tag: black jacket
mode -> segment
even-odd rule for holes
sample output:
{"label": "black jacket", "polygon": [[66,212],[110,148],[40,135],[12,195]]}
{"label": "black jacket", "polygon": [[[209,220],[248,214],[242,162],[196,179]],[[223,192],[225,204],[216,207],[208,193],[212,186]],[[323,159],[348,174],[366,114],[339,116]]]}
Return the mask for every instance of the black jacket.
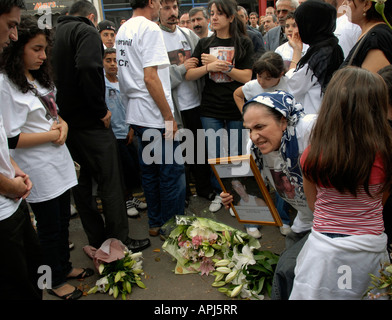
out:
{"label": "black jacket", "polygon": [[52,61],[54,72],[55,82],[57,89],[57,103],[59,107],[61,117],[68,123],[69,127],[90,128],[97,128],[104,127],[103,123],[100,119],[104,117],[108,111],[105,101],[105,85],[103,69],[103,46],[99,33],[91,21],[84,17],[68,16],[63,16],[58,19],[58,24],[56,28],[55,40],[52,55]]}

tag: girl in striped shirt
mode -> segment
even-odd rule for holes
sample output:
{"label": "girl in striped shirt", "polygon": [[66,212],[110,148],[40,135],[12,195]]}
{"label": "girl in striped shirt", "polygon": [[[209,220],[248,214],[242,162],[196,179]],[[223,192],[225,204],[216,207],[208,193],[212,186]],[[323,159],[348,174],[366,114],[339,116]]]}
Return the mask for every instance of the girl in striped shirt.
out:
{"label": "girl in striped shirt", "polygon": [[386,249],[387,238],[385,234],[382,214],[383,206],[391,188],[392,180],[392,132],[387,120],[387,109],[388,103],[387,88],[381,77],[367,70],[354,67],[347,67],[336,72],[327,89],[318,118],[310,138],[310,145],[303,154],[301,160],[304,189],[309,206],[314,211],[313,230],[297,258],[294,283],[290,299],[361,299],[370,285],[369,273],[377,274],[381,263],[389,261]]}

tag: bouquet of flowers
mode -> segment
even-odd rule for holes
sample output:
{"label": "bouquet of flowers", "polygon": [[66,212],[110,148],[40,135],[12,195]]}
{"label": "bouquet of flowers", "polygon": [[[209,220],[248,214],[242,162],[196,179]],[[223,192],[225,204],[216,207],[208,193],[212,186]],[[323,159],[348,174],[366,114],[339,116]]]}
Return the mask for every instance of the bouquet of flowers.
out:
{"label": "bouquet of flowers", "polygon": [[382,297],[387,297],[388,299],[392,299],[392,263],[384,263],[379,271],[380,276],[378,277],[370,273],[371,281],[373,286],[369,287],[368,291],[366,292],[369,299],[379,299]]}
{"label": "bouquet of flowers", "polygon": [[199,273],[207,275],[212,274],[216,276],[212,286],[219,287],[219,291],[231,297],[238,296],[249,299],[253,298],[261,299],[264,297],[260,293],[266,283],[267,289],[270,284],[278,257],[267,251],[259,251],[260,244],[258,240],[239,230],[207,218],[190,216],[175,216],[176,225],[163,245],[163,249],[174,257],[177,262],[175,270],[175,274]]}
{"label": "bouquet of flowers", "polygon": [[133,253],[118,240],[112,239],[108,239],[102,246],[95,255],[94,260],[95,264],[100,266],[97,267],[99,273],[102,277],[96,282],[95,286],[88,291],[88,294],[93,294],[98,292],[105,293],[107,292],[115,298],[116,298],[121,294],[123,300],[125,300],[132,290],[132,286],[136,285],[141,288],[146,288],[145,284],[142,281],[140,275],[143,274],[142,263],[142,252]]}
{"label": "bouquet of flowers", "polygon": [[231,297],[239,296],[244,299],[254,299],[261,300],[265,298],[261,293],[265,287],[269,295],[271,294],[271,285],[274,273],[279,257],[269,251],[262,251],[254,248],[247,245],[236,245],[226,258],[215,262],[216,271],[214,272],[215,280],[212,285],[220,288],[217,290]]}

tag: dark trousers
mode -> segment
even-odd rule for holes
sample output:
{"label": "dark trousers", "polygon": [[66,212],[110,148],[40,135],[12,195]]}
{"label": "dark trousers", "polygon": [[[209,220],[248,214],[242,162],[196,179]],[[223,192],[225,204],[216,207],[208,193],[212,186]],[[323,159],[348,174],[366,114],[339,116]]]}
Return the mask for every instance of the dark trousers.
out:
{"label": "dark trousers", "polygon": [[[117,142],[111,128],[107,129],[103,128],[89,129],[70,128],[68,133],[67,144],[73,159],[81,166],[78,185],[72,189],[76,207],[80,216],[82,224],[88,238],[89,244],[98,249],[104,241],[109,238],[115,238],[123,242],[127,241],[129,230],[126,210],[124,182],[121,163],[119,159],[119,154]],[[96,209],[92,193],[92,182],[94,178],[98,186],[98,195],[102,202],[104,219]]]}
{"label": "dark trousers", "polygon": [[190,190],[189,185],[190,175],[192,174],[195,180],[196,191],[198,195],[207,196],[214,191],[210,180],[212,171],[210,166],[207,161],[207,155],[205,158],[205,163],[198,164],[197,161],[198,150],[197,137],[197,130],[203,129],[202,124],[200,118],[200,107],[196,107],[185,111],[181,111],[181,115],[185,128],[190,130],[193,134],[194,140],[194,164],[189,164],[185,163],[186,167],[187,167],[186,174],[187,196],[190,196]]}
{"label": "dark trousers", "polygon": [[126,189],[126,197],[132,196],[134,190],[141,187],[141,174],[139,162],[138,157],[138,152],[134,142],[127,144],[127,139],[117,139],[118,147],[124,175],[124,181]]}
{"label": "dark trousers", "polygon": [[50,266],[52,274],[52,287],[56,288],[64,284],[67,276],[72,270],[72,265],[70,261],[69,242],[70,201],[70,191],[66,191],[62,195],[50,200],[38,203],[30,203],[30,205],[36,218],[38,237],[42,248],[44,264]]}
{"label": "dark trousers", "polygon": [[42,290],[38,288],[38,280],[40,276],[38,272],[39,266],[43,264],[42,261],[41,249],[37,235],[32,225],[29,213],[25,202],[22,202],[17,211],[7,219],[0,221],[0,251],[2,257],[0,263],[0,300],[42,300]]}

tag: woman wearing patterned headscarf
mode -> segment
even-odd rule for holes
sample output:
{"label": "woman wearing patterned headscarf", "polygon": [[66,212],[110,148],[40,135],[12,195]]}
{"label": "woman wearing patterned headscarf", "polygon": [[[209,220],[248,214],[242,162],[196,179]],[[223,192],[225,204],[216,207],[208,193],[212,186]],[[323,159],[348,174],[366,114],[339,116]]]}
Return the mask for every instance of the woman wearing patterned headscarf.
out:
{"label": "woman wearing patterned headscarf", "polygon": [[[279,279],[274,280],[273,296],[279,299],[287,299],[291,289],[293,279],[284,270],[294,270],[295,259],[312,226],[313,214],[308,205],[304,194],[302,177],[299,165],[299,157],[307,146],[309,134],[315,120],[316,115],[305,115],[302,106],[296,102],[292,95],[284,91],[276,91],[258,95],[247,102],[243,108],[243,123],[245,128],[249,129],[251,142],[250,151],[253,155],[263,177],[267,178],[283,199],[298,211],[297,215],[291,228],[292,232],[286,236],[286,249],[290,249],[285,252],[286,256],[282,255],[276,271]],[[282,176],[286,176],[295,191],[295,197],[289,196],[278,187],[283,183]],[[234,198],[229,193],[221,193],[222,202],[227,209]],[[279,269],[282,265],[285,269]]]}
{"label": "woman wearing patterned headscarf", "polygon": [[[300,5],[294,13],[299,33],[296,33],[289,37],[289,41],[294,50],[290,68],[286,75],[289,79],[288,84],[288,91],[293,94],[297,101],[304,106],[305,113],[318,113],[322,98],[326,88],[333,74],[340,66],[344,59],[344,55],[342,50],[334,33],[336,26],[337,11],[332,5],[320,0],[308,0]],[[309,48],[306,53],[302,58],[302,47],[303,43],[308,44]]]}

